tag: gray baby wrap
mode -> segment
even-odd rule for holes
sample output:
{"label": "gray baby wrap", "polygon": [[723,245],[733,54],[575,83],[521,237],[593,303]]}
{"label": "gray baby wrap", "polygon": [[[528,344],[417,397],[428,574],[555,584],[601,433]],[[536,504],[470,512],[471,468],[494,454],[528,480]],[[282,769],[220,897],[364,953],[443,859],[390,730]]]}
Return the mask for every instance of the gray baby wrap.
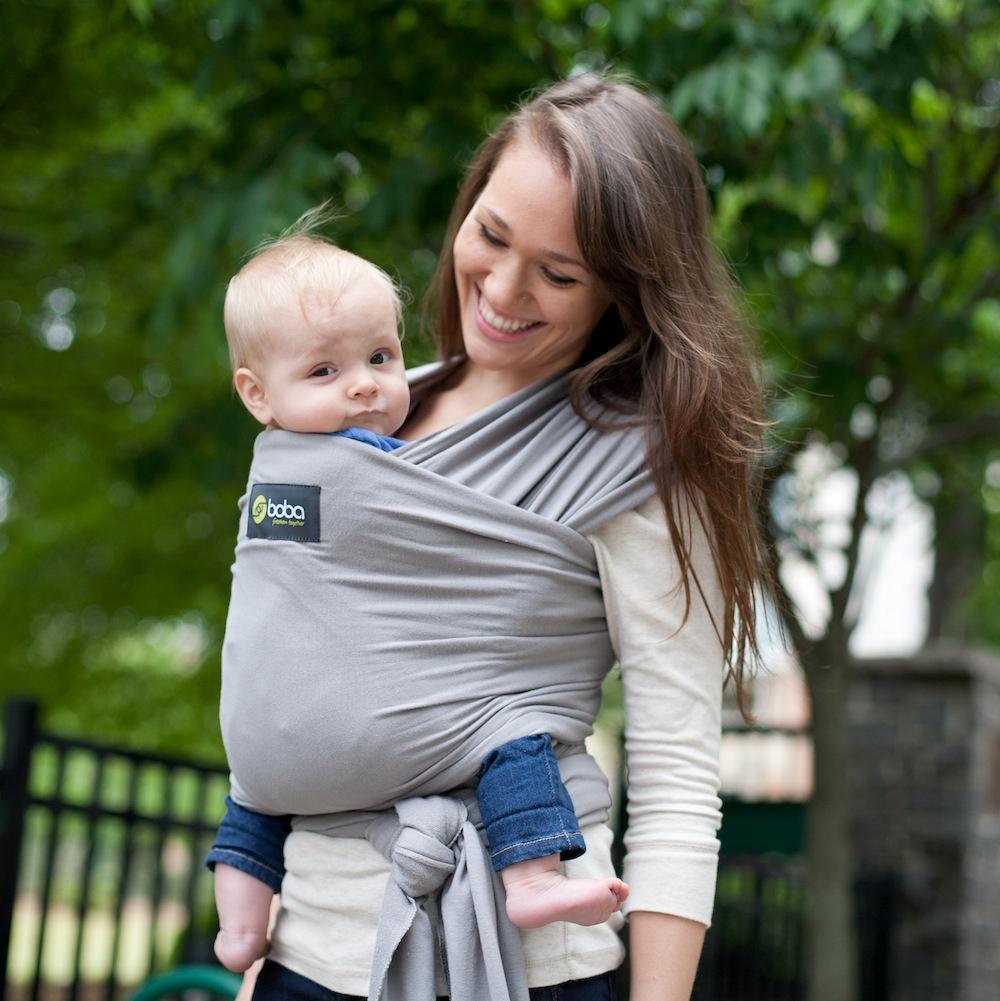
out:
{"label": "gray baby wrap", "polygon": [[457,1001],[528,999],[517,935],[496,899],[497,881],[472,824],[478,819],[471,789],[486,751],[516,737],[546,731],[561,745],[560,769],[583,825],[605,819],[609,803],[605,779],[583,748],[599,706],[601,682],[613,660],[593,548],[584,537],[608,520],[654,495],[638,429],[597,433],[575,415],[566,396],[567,378],[556,374],[457,424],[388,454],[342,438],[268,431],[258,437],[242,512],[223,658],[222,726],[236,802],[265,813],[296,814],[295,828],[370,839],[393,864],[376,946],[370,998],[433,999],[435,934],[443,940],[451,996]]}

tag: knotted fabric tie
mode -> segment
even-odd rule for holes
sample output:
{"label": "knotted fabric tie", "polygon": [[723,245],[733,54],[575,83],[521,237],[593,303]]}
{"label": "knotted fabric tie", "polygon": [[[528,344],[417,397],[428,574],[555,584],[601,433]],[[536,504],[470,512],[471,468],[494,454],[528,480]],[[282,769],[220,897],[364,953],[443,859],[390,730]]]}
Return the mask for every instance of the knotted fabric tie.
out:
{"label": "knotted fabric tie", "polygon": [[[489,863],[486,850],[464,803],[456,797],[432,796],[404,799],[372,821],[365,837],[392,863],[376,938],[368,1001],[436,1001],[435,940],[438,936],[443,946],[444,964],[452,1001],[529,1001],[520,936],[506,915],[501,881]],[[438,912],[425,908],[429,897],[440,892]]]}

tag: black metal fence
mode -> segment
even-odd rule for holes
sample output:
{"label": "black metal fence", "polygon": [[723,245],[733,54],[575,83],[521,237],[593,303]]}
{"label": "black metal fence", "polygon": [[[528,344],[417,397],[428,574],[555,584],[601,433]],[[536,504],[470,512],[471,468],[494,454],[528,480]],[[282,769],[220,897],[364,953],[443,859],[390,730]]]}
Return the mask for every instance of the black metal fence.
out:
{"label": "black metal fence", "polygon": [[706,937],[692,1001],[750,1001],[755,998],[770,1001],[798,1001],[803,995],[802,945],[803,941],[803,897],[800,865],[797,860],[762,857],[743,857],[720,861],[713,921]]}
{"label": "black metal fence", "polygon": [[[731,858],[721,857],[713,921],[706,938],[691,1001],[798,1001],[805,996],[804,945],[804,879],[802,859],[773,856]],[[892,873],[859,873],[853,884],[855,920],[860,945],[858,1001],[889,1001],[893,997],[890,980],[892,935],[900,889]]]}
{"label": "black metal fence", "polygon": [[209,959],[216,927],[210,875],[201,864],[217,825],[229,781],[226,769],[160,755],[137,753],[90,742],[60,738],[37,730],[37,706],[28,700],[10,700],[5,709],[3,770],[0,774],[0,972],[0,1001],[115,1001],[151,974],[181,962]]}

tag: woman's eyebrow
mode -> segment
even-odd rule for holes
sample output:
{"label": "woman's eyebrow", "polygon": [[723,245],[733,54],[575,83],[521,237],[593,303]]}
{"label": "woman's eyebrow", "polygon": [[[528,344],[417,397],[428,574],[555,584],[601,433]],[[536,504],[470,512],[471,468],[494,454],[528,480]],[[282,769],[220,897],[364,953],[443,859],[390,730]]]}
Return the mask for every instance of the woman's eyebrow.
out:
{"label": "woman's eyebrow", "polygon": [[[554,250],[542,249],[541,255],[561,263],[572,265],[588,270],[586,265],[577,259]],[[512,230],[509,224],[496,212],[487,206],[483,205],[482,207],[492,219],[498,228],[508,233]]]}

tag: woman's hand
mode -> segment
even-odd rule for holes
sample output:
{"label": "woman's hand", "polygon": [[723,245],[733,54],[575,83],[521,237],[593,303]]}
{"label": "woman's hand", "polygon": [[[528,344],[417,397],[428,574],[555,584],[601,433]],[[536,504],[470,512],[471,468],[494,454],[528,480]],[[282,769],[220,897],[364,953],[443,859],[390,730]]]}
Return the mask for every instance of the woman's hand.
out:
{"label": "woman's hand", "polygon": [[631,982],[630,1001],[690,1001],[693,984],[707,927],[699,922],[673,915],[636,910],[629,915],[629,949]]}
{"label": "woman's hand", "polygon": [[264,963],[264,959],[260,959],[255,962],[245,971],[240,989],[236,997],[235,1001],[250,1001],[253,993],[257,977]]}

